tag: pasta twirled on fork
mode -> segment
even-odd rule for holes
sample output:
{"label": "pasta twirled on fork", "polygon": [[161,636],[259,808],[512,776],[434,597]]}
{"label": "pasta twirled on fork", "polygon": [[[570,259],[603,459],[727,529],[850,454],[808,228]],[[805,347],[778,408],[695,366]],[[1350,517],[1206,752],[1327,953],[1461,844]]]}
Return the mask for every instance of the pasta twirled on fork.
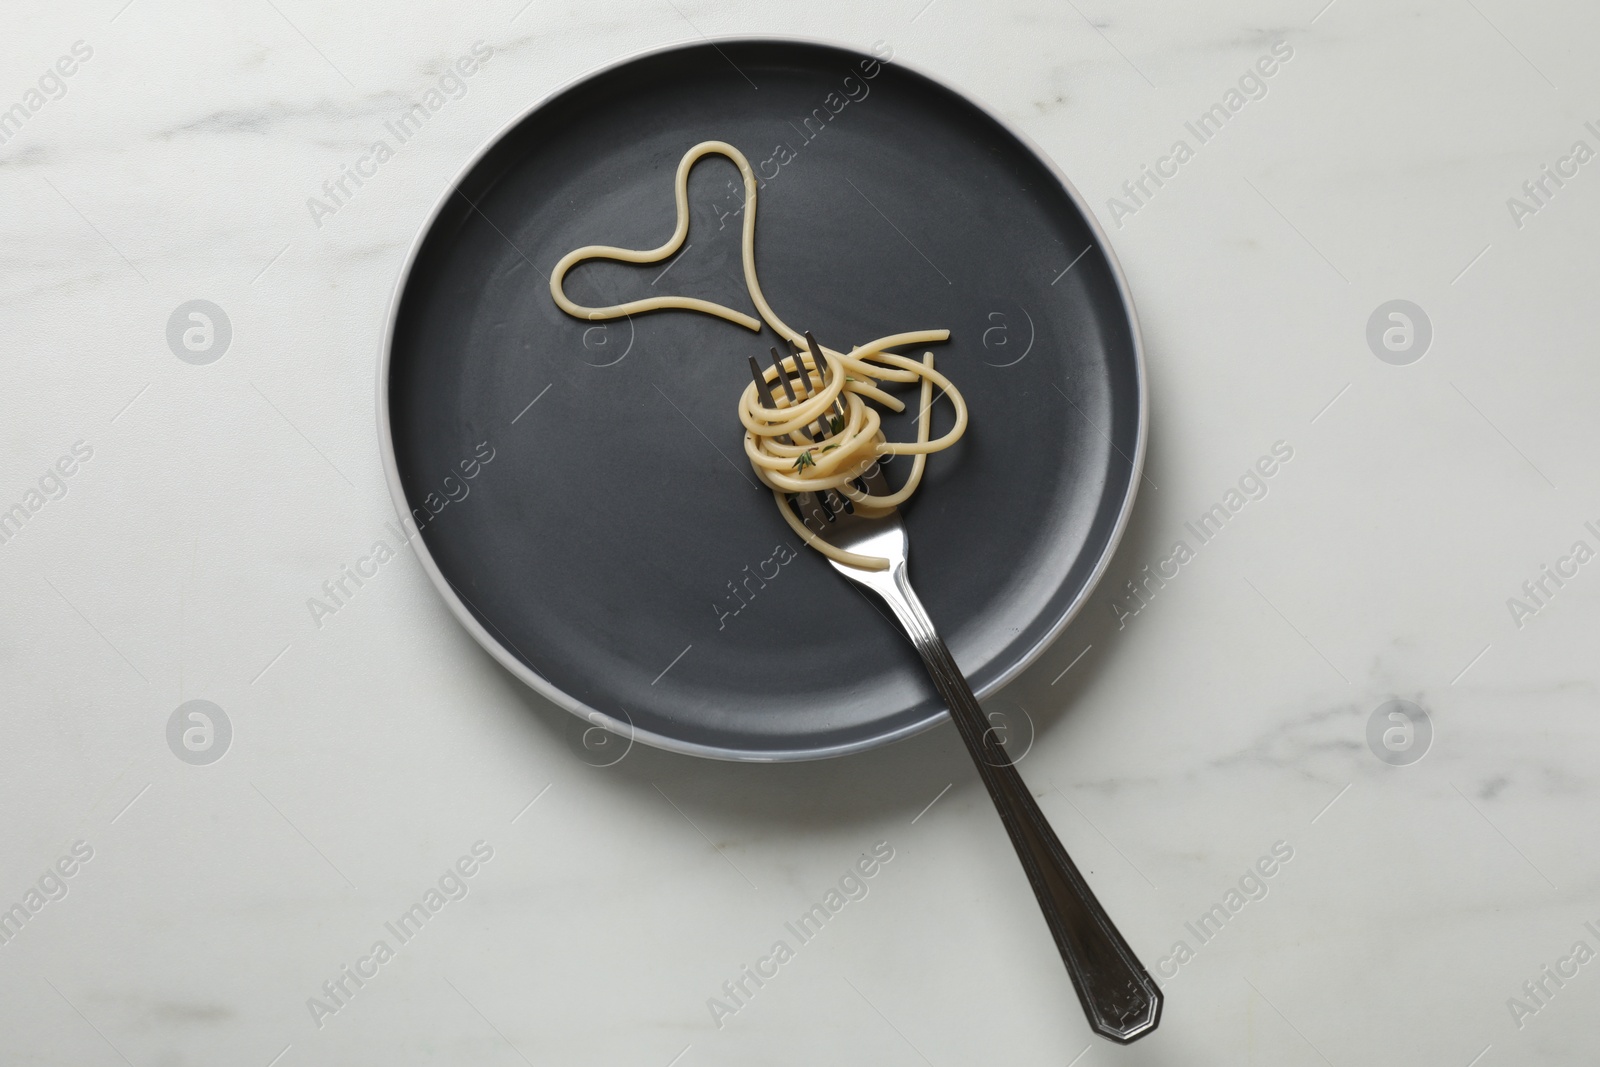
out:
{"label": "pasta twirled on fork", "polygon": [[[679,162],[674,183],[678,219],[673,234],[658,248],[644,251],[599,245],[582,246],[564,255],[552,271],[549,288],[556,304],[569,315],[588,321],[612,319],[652,310],[679,309],[714,315],[758,332],[764,321],[795,350],[764,373],[763,385],[778,384],[782,390],[765,398],[755,382],[747,386],[739,402],[739,417],[745,429],[745,452],[756,474],[771,491],[786,522],[813,548],[842,563],[874,570],[886,568],[888,561],[835,548],[809,530],[788,499],[788,495],[835,490],[868,515],[892,509],[909,498],[920,485],[928,454],[950,447],[966,432],[968,409],[958,389],[935,368],[931,350],[918,361],[891,349],[947,340],[948,329],[913,331],[884,336],[843,353],[813,343],[782,321],[762,294],[755,268],[754,236],[758,182],[744,154],[725,141],[706,141],[692,147]],[[603,307],[585,307],[567,298],[563,285],[566,274],[580,262],[600,258],[639,264],[658,262],[678,253],[687,235],[689,222],[687,180],[694,163],[708,154],[723,154],[740,169],[747,197],[742,232],[742,261],[747,288],[761,319],[698,297],[659,296]],[[916,441],[889,442],[876,405],[901,413],[907,404],[883,388],[886,383],[920,383]],[[870,494],[858,480],[884,456],[913,455],[912,469],[901,489],[886,495]],[[947,433],[930,441],[935,385],[955,408],[955,423]]]}

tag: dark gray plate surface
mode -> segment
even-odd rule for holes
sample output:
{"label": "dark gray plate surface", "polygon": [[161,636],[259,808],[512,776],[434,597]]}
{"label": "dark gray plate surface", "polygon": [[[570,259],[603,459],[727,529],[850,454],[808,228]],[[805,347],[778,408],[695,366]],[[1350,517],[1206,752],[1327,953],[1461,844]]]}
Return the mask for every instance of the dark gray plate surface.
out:
{"label": "dark gray plate surface", "polygon": [[[1011,678],[1054,638],[1100,574],[1125,521],[1143,449],[1143,385],[1135,320],[1110,249],[1062,176],[988,112],[922,74],[838,48],[796,41],[726,40],[658,51],[603,70],[532,110],[482,153],[439,206],[401,281],[378,389],[391,488],[423,522],[418,554],[463,622],[507,667],[558,703],[667,748],[738,759],[799,759],[852,751],[918,731],[946,714],[912,650],[884,611],[795,538],[747,467],[735,406],[754,356],[776,340],[692,311],[660,311],[606,324],[579,323],[553,306],[549,270],[563,253],[590,242],[653,249],[674,227],[672,179],[682,153],[705,138],[736,144],[769,180],[760,193],[756,242],[761,285],[780,317],[838,349],[904,329],[950,328],[936,361],[967,397],[973,424],[961,444],[936,456],[906,513],[913,579],[927,608],[980,695]],[[740,270],[738,171],[716,156],[691,173],[689,249],[669,267],[590,262],[570,273],[566,292],[581,304],[602,305],[663,293],[701,296],[752,313]]]}

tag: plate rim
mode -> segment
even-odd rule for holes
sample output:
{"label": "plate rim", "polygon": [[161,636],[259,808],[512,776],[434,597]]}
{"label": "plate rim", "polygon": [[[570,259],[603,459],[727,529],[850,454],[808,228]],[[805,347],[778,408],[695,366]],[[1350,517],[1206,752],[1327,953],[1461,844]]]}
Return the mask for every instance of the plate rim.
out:
{"label": "plate rim", "polygon": [[[641,59],[704,45],[759,43],[819,46],[877,60],[856,46],[822,38],[779,34],[731,34],[688,38],[636,50],[588,69],[550,89],[501,125],[471,153],[436,199],[416,231],[393,286],[380,347],[376,379],[376,412],[385,482],[407,540],[434,587],[463,628],[504,668],[534,691],[575,716],[627,739],[679,754],[739,762],[795,762],[831,758],[878,748],[923,732],[949,720],[948,708],[912,724],[851,742],[798,749],[747,749],[701,744],[647,730],[588,705],[539,675],[487,631],[442,573],[414,522],[398,471],[389,406],[389,371],[401,302],[421,250],[445,206],[485,156],[534,113],[577,86]],[[1114,527],[1082,588],[1052,625],[1023,655],[974,693],[981,700],[1006,686],[1036,661],[1080,613],[1100,583],[1126,531],[1139,492],[1148,441],[1149,398],[1142,336],[1133,296],[1108,235],[1082,195],[1049,154],[1027,134],[966,89],[911,62],[892,56],[886,63],[898,65],[957,95],[1007,132],[1045,167],[1085,220],[1108,265],[1128,320],[1138,395],[1137,433],[1128,484]]]}

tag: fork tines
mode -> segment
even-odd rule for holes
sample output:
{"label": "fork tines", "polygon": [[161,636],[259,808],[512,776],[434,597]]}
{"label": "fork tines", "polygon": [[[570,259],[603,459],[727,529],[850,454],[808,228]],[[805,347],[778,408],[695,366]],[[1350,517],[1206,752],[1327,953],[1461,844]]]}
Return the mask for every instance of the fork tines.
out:
{"label": "fork tines", "polygon": [[[757,395],[764,408],[771,409],[776,409],[777,405],[776,398],[771,387],[766,380],[764,372],[754,356],[748,357],[750,369],[757,389]],[[789,435],[779,435],[778,439],[786,443],[793,443]],[[780,367],[780,378],[782,376]]]}
{"label": "fork tines", "polygon": [[[827,367],[820,354],[821,350],[810,331],[805,331],[805,335],[817,374],[815,378],[803,358],[805,352],[791,338],[788,342],[795,368],[793,377],[785,368],[786,360],[775,347],[770,349],[772,364],[778,381],[791,406],[801,400],[794,388],[795,380],[803,383],[808,398],[827,386],[829,379]],[[846,495],[830,489],[794,495],[804,520],[834,521],[836,516],[853,510]],[[748,360],[758,399],[764,408],[771,410],[778,407],[777,392],[756,358],[752,356]],[[835,436],[827,413],[805,429],[812,441],[819,443]],[[794,435],[784,434],[777,438],[785,444],[795,444]],[[834,407],[835,413],[842,413],[842,406],[836,400]],[[817,508],[810,508],[810,501],[815,501]]]}

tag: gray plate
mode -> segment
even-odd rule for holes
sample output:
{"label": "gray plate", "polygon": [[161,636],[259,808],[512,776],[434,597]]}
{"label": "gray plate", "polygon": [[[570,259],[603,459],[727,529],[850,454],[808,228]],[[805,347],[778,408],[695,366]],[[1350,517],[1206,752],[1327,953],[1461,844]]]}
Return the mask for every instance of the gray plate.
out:
{"label": "gray plate", "polygon": [[[949,327],[953,338],[935,356],[969,401],[973,425],[959,446],[932,457],[924,487],[905,509],[916,587],[979,695],[993,691],[1038,656],[1082,603],[1110,557],[1131,506],[1144,446],[1144,388],[1137,326],[1125,284],[1104,235],[1065,178],[1028,142],[970,99],[903,65],[808,41],[739,39],[687,44],[645,54],[590,75],[531,109],[483,149],[433,211],[398,283],[378,383],[387,478],[399,507],[418,518],[417,554],[462,624],[511,672],[558,704],[646,743],[693,754],[749,760],[805,759],[856,751],[921,731],[947,715],[910,647],[883,611],[796,540],[746,466],[734,404],[748,380],[747,354],[763,355],[776,338],[692,312],[657,312],[607,324],[579,323],[553,306],[546,281],[559,256],[589,242],[655,248],[672,231],[672,178],[683,151],[705,138],[733,142],[768,180],[760,194],[756,251],[763,289],[782,318],[837,348],[901,330]],[[717,157],[692,172],[690,247],[669,269],[592,262],[572,271],[566,291],[593,306],[664,292],[699,296],[751,311],[740,274],[737,170]]]}

